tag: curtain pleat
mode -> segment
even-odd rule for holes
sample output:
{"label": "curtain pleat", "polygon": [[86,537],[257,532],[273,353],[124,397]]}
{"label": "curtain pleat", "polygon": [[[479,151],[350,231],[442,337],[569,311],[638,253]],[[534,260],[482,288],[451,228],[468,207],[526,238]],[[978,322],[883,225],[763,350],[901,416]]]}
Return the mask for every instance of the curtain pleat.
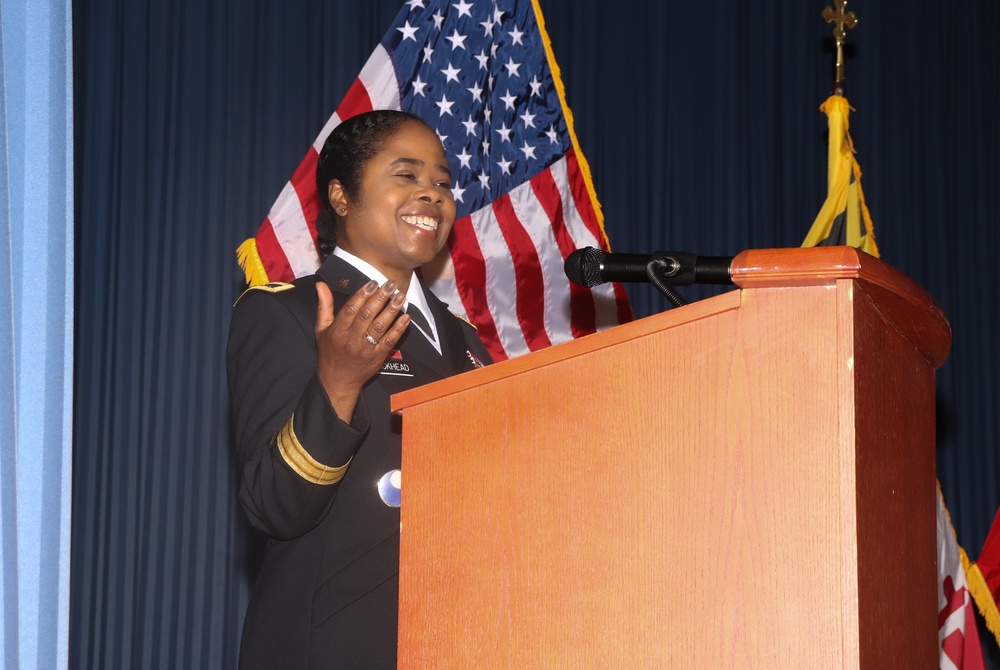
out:
{"label": "curtain pleat", "polygon": [[[402,4],[399,0],[258,2],[79,0],[74,3],[75,170],[77,276],[71,650],[73,667],[234,668],[242,620],[261,539],[249,533],[236,500],[236,476],[229,446],[223,355],[231,306],[243,287],[233,251],[255,228]],[[833,65],[830,30],[819,17],[824,2],[700,2],[540,0],[583,150],[591,165],[613,250],[637,252],[672,249],[731,256],[745,248],[799,246],[826,195],[826,120],[818,108],[829,92]],[[1000,59],[993,37],[1000,5],[982,0],[959,0],[946,8],[929,0],[889,0],[855,6],[860,25],[848,34],[847,95],[854,109],[851,128],[883,258],[927,287],[940,301],[955,331],[951,355],[939,374],[939,475],[961,544],[975,557],[1000,503],[1000,429],[995,418],[1000,363],[992,338],[1000,311],[1000,292],[994,288],[1000,217],[997,106]],[[628,288],[638,317],[665,310],[668,303],[648,286]],[[681,292],[692,301],[719,291],[694,286]]]}

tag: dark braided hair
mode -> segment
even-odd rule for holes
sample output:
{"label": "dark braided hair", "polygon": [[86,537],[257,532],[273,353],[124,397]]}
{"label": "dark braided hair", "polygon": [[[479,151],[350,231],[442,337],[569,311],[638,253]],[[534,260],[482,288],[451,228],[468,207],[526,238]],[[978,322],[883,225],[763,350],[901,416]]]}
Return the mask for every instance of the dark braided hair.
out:
{"label": "dark braided hair", "polygon": [[336,242],[336,230],[339,218],[332,208],[328,194],[329,182],[335,179],[339,181],[348,197],[357,198],[365,165],[382,150],[385,142],[402,124],[409,122],[416,122],[430,128],[422,119],[412,114],[397,110],[376,110],[348,118],[336,127],[327,138],[318,159],[316,174],[316,185],[323,207],[315,222],[321,254],[324,258],[333,252]]}

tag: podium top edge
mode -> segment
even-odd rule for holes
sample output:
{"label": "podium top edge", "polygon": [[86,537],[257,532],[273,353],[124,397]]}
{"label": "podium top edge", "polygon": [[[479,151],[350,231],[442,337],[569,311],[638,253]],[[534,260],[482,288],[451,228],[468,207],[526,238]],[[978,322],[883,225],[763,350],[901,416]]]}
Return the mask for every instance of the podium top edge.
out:
{"label": "podium top edge", "polygon": [[917,348],[934,367],[940,367],[946,358],[951,345],[951,327],[943,311],[931,294],[917,282],[878,258],[849,246],[767,249],[747,250],[736,256],[731,265],[732,281],[741,289],[813,286],[831,284],[839,280],[855,280],[861,288],[877,299],[886,316]]}
{"label": "podium top edge", "polygon": [[884,275],[889,281],[893,280],[918,286],[904,275],[873,256],[849,246],[833,246],[829,247],[756,249],[744,251],[736,256],[731,265],[731,273],[734,284],[742,288],[754,288],[778,286],[788,287],[825,284],[837,279],[862,279],[867,275]]}

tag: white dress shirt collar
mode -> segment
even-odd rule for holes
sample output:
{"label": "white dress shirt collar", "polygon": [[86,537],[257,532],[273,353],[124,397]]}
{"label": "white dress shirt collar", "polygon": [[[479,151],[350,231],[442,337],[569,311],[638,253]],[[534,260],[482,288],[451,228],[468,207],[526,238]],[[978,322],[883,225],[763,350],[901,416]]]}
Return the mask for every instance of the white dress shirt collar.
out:
{"label": "white dress shirt collar", "polygon": [[[441,353],[440,342],[435,319],[430,309],[423,292],[422,286],[416,273],[413,271],[408,288],[404,308],[411,304],[421,311],[430,325],[431,333],[425,333],[418,326],[416,330],[426,337],[439,353]],[[385,283],[388,279],[383,273],[366,261],[339,247],[335,247],[333,254],[347,262],[361,272],[381,285]],[[411,322],[411,328],[416,326]]]}

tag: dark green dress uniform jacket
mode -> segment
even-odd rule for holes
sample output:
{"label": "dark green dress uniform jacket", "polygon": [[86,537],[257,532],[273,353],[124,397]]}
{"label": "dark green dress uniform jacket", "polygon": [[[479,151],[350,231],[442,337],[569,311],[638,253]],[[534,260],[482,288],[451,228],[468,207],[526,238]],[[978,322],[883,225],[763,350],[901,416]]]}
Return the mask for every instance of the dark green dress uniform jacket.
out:
{"label": "dark green dress uniform jacket", "polygon": [[389,412],[391,394],[479,367],[491,358],[472,327],[449,313],[444,303],[424,289],[437,324],[443,356],[411,325],[380,373],[364,386],[350,425],[337,417],[316,374],[316,282],[325,281],[333,291],[335,311],[370,279],[340,258],[330,256],[316,274],[291,283],[248,291],[236,304],[231,324],[227,360],[233,429],[240,476],[240,499],[251,524],[269,536],[265,559],[256,579],[244,625],[240,656],[240,668],[396,668],[400,513],[381,500],[376,485],[385,473],[401,467],[401,418]]}

